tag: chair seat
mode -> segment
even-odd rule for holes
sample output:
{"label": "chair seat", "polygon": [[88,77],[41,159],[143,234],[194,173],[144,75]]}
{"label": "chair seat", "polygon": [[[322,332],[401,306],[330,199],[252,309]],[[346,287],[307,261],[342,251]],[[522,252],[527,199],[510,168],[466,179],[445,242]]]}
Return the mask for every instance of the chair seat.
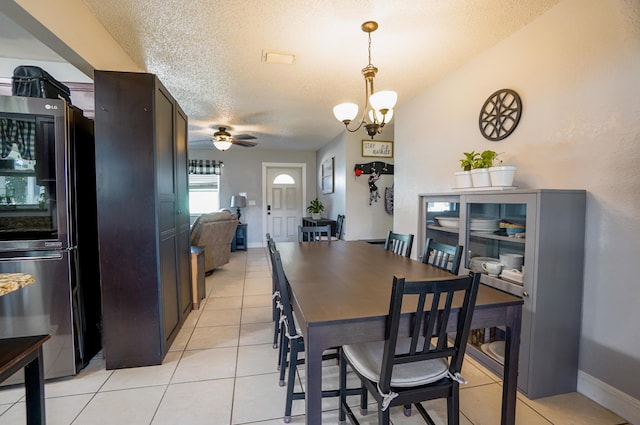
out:
{"label": "chair seat", "polygon": [[[439,380],[446,377],[448,372],[449,366],[447,361],[442,358],[398,365],[394,367],[390,385],[393,387],[411,387],[425,385]],[[347,345],[343,346],[343,351],[353,368],[359,371],[361,375],[374,382],[379,382],[384,348],[384,341],[377,341],[375,342]],[[396,353],[409,352],[410,338],[399,338],[396,347]]]}

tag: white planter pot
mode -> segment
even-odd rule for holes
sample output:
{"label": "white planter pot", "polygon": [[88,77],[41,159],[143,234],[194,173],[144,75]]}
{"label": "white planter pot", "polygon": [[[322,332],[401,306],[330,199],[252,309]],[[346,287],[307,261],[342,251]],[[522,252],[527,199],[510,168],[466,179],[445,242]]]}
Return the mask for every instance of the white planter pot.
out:
{"label": "white planter pot", "polygon": [[516,166],[498,166],[496,167],[490,167],[489,170],[491,185],[497,187],[508,187],[513,186],[514,176],[515,178]]}
{"label": "white planter pot", "polygon": [[455,177],[455,188],[468,188],[472,187],[472,181],[470,171],[459,171],[454,173]]}
{"label": "white planter pot", "polygon": [[477,168],[479,169],[474,169],[470,171],[472,179],[473,187],[491,187],[491,182],[488,168]]}
{"label": "white planter pot", "polygon": [[321,213],[311,213],[311,215],[312,219],[317,220],[321,219]]}

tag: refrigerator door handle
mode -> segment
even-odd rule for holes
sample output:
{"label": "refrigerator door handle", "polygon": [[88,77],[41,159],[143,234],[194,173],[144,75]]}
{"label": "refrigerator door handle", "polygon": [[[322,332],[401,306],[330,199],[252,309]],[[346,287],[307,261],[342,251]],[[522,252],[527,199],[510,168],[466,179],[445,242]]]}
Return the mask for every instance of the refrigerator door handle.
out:
{"label": "refrigerator door handle", "polygon": [[45,250],[41,251],[27,251],[21,252],[3,253],[0,256],[0,262],[9,261],[32,260],[57,260],[62,259],[62,252],[59,250],[52,250],[50,251]]}

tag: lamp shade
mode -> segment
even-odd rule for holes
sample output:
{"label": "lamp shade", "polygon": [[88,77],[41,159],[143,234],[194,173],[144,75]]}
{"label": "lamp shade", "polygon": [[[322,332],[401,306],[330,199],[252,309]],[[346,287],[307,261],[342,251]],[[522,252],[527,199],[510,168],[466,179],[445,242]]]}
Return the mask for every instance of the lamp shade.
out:
{"label": "lamp shade", "polygon": [[353,120],[356,116],[358,112],[358,105],[351,103],[341,103],[343,104],[336,105],[333,109],[334,116],[341,122]]}
{"label": "lamp shade", "polygon": [[213,142],[213,144],[214,146],[221,151],[224,151],[230,148],[232,144],[231,142],[227,141],[217,141],[217,140]]}
{"label": "lamp shade", "polygon": [[233,195],[231,199],[230,207],[235,208],[239,208],[246,207],[246,198],[245,196]]}
{"label": "lamp shade", "polygon": [[370,96],[369,100],[371,107],[377,111],[384,109],[392,109],[395,105],[397,101],[397,92],[389,90],[381,91],[375,93]]}

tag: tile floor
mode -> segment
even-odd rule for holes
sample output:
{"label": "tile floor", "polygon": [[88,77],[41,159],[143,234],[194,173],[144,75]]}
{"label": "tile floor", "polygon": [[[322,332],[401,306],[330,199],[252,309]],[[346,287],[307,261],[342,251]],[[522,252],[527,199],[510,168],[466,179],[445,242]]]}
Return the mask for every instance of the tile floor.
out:
{"label": "tile floor", "polygon": [[[272,349],[271,294],[270,269],[265,251],[261,249],[233,252],[231,262],[207,277],[207,296],[200,309],[191,312],[161,366],[106,371],[104,360],[99,354],[78,376],[45,383],[48,425],[100,425],[251,424],[267,425],[282,424],[285,390],[277,385],[276,351]],[[577,392],[533,401],[518,395],[517,425],[624,425],[626,421]],[[466,425],[499,424],[501,388],[499,379],[468,358],[463,371],[468,383],[461,391],[461,424]],[[0,425],[13,425],[26,423],[23,387],[0,389]],[[326,399],[324,403],[323,423],[337,423],[336,399]],[[446,423],[444,401],[425,403],[439,425]],[[392,418],[393,425],[423,423],[419,415],[407,418],[398,410],[393,409]],[[304,424],[304,401],[294,401],[292,424]],[[324,367],[325,380],[332,386],[337,380],[337,365],[330,363]],[[373,406],[368,416],[361,418],[363,424],[377,423]],[[300,385],[304,382],[304,372],[300,376]]]}

